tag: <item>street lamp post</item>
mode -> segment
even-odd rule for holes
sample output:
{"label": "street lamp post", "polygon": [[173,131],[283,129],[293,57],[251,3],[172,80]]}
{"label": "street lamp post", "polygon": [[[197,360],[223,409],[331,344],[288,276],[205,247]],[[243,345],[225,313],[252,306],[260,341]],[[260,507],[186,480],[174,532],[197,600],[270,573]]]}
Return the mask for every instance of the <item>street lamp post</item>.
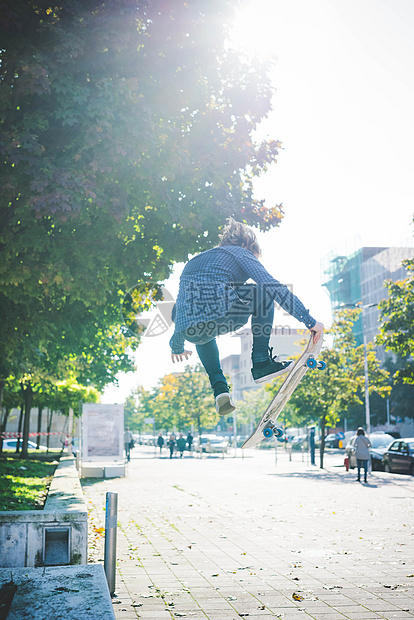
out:
{"label": "street lamp post", "polygon": [[363,337],[364,359],[364,372],[365,378],[364,382],[365,386],[365,403],[366,425],[367,434],[370,435],[371,430],[370,419],[369,387],[368,370],[367,347],[367,340],[365,324],[365,309],[378,306],[377,302],[369,304],[361,305],[362,311],[362,323]]}

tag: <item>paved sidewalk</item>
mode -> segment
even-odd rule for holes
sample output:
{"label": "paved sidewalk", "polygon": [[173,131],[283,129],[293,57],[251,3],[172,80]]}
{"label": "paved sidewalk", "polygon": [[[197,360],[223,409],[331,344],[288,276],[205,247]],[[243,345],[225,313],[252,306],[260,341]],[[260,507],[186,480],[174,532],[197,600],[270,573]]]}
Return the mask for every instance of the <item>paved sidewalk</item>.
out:
{"label": "paved sidewalk", "polygon": [[158,620],[181,617],[208,620],[267,620],[271,618],[328,620],[381,618],[391,620],[414,618],[414,481],[411,477],[374,472],[366,485],[357,483],[355,472],[344,472],[342,454],[327,456],[325,471],[311,466],[294,453],[292,463],[279,447],[276,465],[274,451],[249,450],[242,460],[240,449],[237,456],[173,459],[155,458],[153,448],[139,447],[133,451],[127,478],[89,482],[84,487],[85,498],[90,510],[90,562],[103,562],[103,528],[106,490],[119,493],[117,591],[113,600],[116,618]]}

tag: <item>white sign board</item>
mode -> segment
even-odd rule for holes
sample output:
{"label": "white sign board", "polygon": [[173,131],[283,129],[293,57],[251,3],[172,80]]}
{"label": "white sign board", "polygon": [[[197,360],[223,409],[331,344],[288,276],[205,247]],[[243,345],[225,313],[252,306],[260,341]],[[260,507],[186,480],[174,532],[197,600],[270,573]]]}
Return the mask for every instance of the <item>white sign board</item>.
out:
{"label": "white sign board", "polygon": [[110,405],[86,403],[82,408],[82,461],[118,461],[123,459],[124,439],[124,416],[123,405]]}

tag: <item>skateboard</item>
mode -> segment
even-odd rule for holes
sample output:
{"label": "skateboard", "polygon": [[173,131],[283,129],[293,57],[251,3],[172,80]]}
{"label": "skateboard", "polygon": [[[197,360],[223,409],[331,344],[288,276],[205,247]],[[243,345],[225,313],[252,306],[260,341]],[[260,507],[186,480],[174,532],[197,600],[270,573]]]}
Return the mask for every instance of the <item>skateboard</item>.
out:
{"label": "skateboard", "polygon": [[282,439],[284,435],[284,431],[276,426],[276,422],[285,405],[307,371],[317,369],[322,370],[326,368],[326,362],[316,360],[321,350],[323,338],[323,333],[317,343],[313,342],[314,333],[312,333],[305,349],[301,355],[292,365],[290,369],[278,391],[266,409],[256,428],[247,440],[243,443],[242,448],[249,448],[254,446],[264,439],[274,435],[277,439]]}

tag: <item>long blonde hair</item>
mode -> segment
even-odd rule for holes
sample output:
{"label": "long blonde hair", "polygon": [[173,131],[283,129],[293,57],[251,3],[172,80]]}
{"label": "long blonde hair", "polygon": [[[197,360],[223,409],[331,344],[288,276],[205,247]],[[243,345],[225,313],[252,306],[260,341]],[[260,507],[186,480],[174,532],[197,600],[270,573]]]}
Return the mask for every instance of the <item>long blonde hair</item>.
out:
{"label": "long blonde hair", "polygon": [[234,245],[239,246],[251,251],[255,256],[260,256],[261,252],[259,244],[256,235],[252,229],[244,224],[236,221],[231,217],[227,219],[227,223],[219,237],[220,241],[218,246],[229,245]]}

